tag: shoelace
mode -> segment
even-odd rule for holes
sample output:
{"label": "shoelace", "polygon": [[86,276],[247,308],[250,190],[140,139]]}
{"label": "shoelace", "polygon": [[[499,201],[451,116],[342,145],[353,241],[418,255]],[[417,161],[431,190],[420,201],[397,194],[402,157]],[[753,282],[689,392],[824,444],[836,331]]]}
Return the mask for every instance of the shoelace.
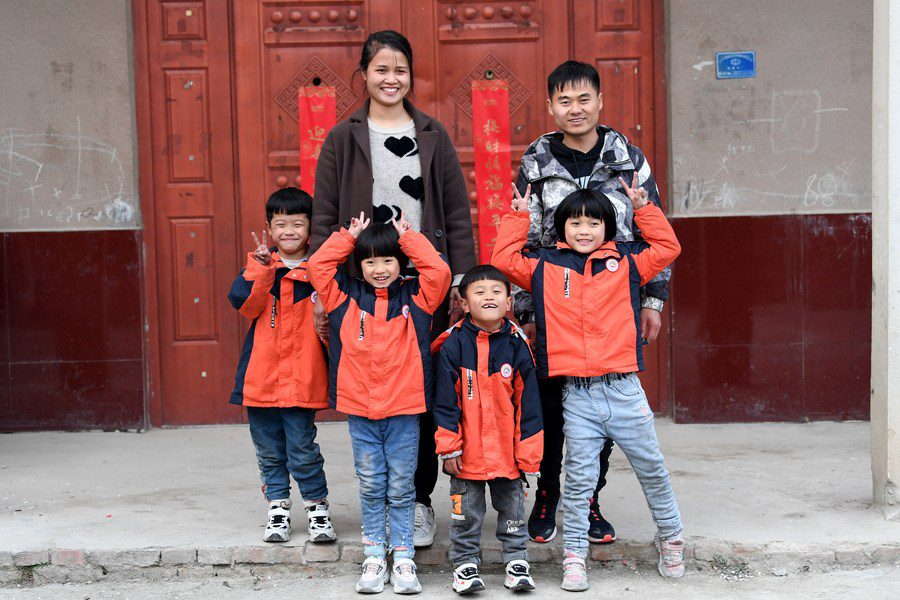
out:
{"label": "shoelace", "polygon": [[285,515],[277,514],[275,515],[271,515],[269,518],[268,526],[272,528],[287,528],[287,520]]}
{"label": "shoelace", "polygon": [[683,549],[676,549],[668,547],[664,547],[662,553],[663,561],[666,563],[677,563],[682,562],[683,558]]}
{"label": "shoelace", "polygon": [[380,569],[380,565],[374,562],[370,562],[363,565],[363,575],[371,574],[373,575],[377,574]]}
{"label": "shoelace", "polygon": [[[310,518],[310,526],[314,529],[326,529],[330,528],[329,520],[327,516],[316,516]],[[328,506],[322,505],[316,505],[318,506],[313,506],[308,509],[309,512],[320,510],[326,510]]]}
{"label": "shoelace", "polygon": [[573,561],[567,562],[564,563],[564,577],[576,576],[579,577],[586,574],[586,566],[579,561]]}
{"label": "shoelace", "polygon": [[401,575],[415,575],[414,565],[410,563],[404,563],[398,566],[398,570]]}

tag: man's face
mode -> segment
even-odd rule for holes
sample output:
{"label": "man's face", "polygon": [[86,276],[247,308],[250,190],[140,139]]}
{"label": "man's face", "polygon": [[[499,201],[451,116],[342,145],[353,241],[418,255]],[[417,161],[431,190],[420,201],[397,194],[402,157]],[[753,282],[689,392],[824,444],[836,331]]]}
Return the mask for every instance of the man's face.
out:
{"label": "man's face", "polygon": [[561,90],[556,90],[548,101],[548,111],[561,131],[570,136],[578,137],[594,130],[598,124],[600,111],[602,107],[602,94],[596,91],[588,81],[582,81],[567,85]]}

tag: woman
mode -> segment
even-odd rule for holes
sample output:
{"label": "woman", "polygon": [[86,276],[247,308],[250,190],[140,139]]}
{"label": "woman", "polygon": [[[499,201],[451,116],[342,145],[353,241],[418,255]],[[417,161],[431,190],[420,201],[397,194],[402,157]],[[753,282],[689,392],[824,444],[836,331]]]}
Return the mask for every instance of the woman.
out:
{"label": "woman", "polygon": [[[359,67],[369,96],[360,109],[332,129],[322,146],[317,168],[310,248],[314,252],[333,232],[350,225],[350,219],[362,212],[376,221],[387,222],[404,214],[414,229],[419,230],[448,261],[454,276],[449,302],[435,313],[433,332],[440,332],[461,315],[457,285],[463,274],[476,264],[470,208],[464,179],[454,146],[444,127],[435,119],[417,110],[406,98],[413,88],[413,57],[408,39],[394,31],[380,31],[370,35],[363,45]],[[416,485],[415,546],[431,545],[434,535],[434,516],[430,500],[437,478],[433,415],[429,412],[422,415]],[[319,310],[320,334],[328,332],[323,310]]]}

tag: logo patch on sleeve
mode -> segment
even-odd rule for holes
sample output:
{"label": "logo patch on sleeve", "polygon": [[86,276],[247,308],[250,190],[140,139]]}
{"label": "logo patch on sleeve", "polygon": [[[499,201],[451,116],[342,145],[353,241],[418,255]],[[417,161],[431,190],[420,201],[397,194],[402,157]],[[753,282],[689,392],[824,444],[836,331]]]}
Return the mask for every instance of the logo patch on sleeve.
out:
{"label": "logo patch on sleeve", "polygon": [[310,299],[311,303],[315,304],[317,302],[318,298],[318,293],[315,291],[313,291],[310,297]]}
{"label": "logo patch on sleeve", "polygon": [[619,264],[617,260],[613,258],[608,258],[605,264],[607,269],[611,272],[615,272],[619,269]]}
{"label": "logo patch on sleeve", "polygon": [[508,363],[504,363],[501,367],[500,371],[501,375],[505,378],[509,378],[512,374],[512,366]]}
{"label": "logo patch on sleeve", "polygon": [[410,310],[409,305],[403,305],[402,310],[402,312],[401,310],[403,316],[408,319],[409,317]]}

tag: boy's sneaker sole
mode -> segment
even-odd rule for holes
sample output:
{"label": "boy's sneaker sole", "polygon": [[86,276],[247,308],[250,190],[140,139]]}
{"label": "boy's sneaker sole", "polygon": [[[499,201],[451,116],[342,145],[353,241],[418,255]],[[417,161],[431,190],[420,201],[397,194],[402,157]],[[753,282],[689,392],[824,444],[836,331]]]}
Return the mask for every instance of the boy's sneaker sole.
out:
{"label": "boy's sneaker sole", "polygon": [[336,534],[319,533],[315,537],[311,536],[309,541],[313,543],[326,543],[335,542],[337,538]]}
{"label": "boy's sneaker sole", "polygon": [[589,543],[603,544],[607,544],[612,543],[616,541],[616,536],[611,535],[607,535],[602,538],[598,538],[590,536],[588,536]]}
{"label": "boy's sneaker sole", "polygon": [[468,588],[464,589],[458,589],[455,582],[453,586],[453,591],[460,595],[466,595],[482,591],[486,589],[484,584],[481,580],[473,582]]}
{"label": "boy's sneaker sole", "polygon": [[509,577],[503,585],[508,589],[514,592],[535,590],[535,584],[526,577],[519,577],[510,582]]}
{"label": "boy's sneaker sole", "polygon": [[282,531],[276,531],[271,533],[263,537],[264,542],[273,543],[282,543],[286,542],[290,540],[290,536],[292,532],[290,528],[286,532]]}

